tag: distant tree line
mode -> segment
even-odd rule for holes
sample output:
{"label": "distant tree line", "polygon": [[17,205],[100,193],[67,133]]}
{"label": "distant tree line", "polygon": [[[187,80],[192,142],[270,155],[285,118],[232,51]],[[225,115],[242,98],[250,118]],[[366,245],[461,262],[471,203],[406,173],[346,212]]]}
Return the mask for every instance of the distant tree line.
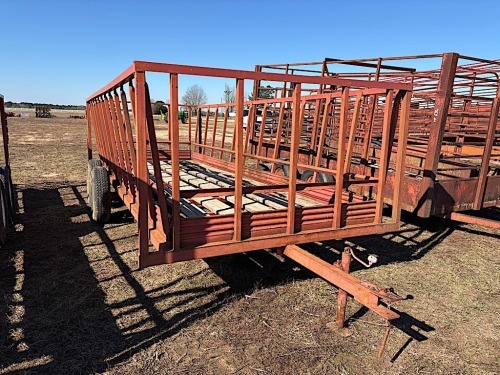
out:
{"label": "distant tree line", "polygon": [[50,108],[51,109],[74,110],[84,110],[87,108],[83,105],[58,105],[42,103],[38,103],[22,102],[19,103],[8,101],[3,104],[5,104],[5,108],[33,108],[41,106],[46,106]]}

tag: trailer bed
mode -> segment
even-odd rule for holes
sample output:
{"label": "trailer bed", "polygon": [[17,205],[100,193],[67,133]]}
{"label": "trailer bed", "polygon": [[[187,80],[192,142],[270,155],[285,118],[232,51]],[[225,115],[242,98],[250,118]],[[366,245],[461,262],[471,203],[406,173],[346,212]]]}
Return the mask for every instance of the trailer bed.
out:
{"label": "trailer bed", "polygon": [[[199,163],[194,163],[190,161],[182,161],[180,164],[180,192],[188,190],[201,190],[208,189],[229,188],[235,186],[234,175],[228,172]],[[234,194],[227,195],[197,198],[183,199],[181,206],[181,213],[183,217],[207,216],[217,214],[234,214]],[[244,212],[260,212],[270,210],[283,209],[288,206],[287,193],[273,192],[249,194],[243,194],[242,207]],[[161,160],[160,164],[162,171],[162,178],[165,184],[171,185],[172,181],[172,169],[171,162]],[[317,205],[323,200],[314,200],[298,194],[296,198],[296,207],[311,207]],[[249,179],[243,179],[243,186],[263,186],[261,182]],[[326,197],[333,196],[333,189],[318,189],[320,194]],[[150,173],[151,181],[154,182],[154,169],[152,164],[148,162],[148,169]],[[171,188],[166,185],[165,190],[168,195],[171,191]]]}

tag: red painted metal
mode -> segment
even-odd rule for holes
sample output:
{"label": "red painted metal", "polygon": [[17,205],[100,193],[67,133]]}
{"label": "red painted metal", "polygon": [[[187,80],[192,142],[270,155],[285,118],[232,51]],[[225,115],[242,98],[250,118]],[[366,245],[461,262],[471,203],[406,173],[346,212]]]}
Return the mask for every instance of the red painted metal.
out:
{"label": "red painted metal", "polygon": [[452,220],[461,222],[469,224],[473,224],[500,230],[500,222],[493,220],[485,218],[469,215],[462,213],[456,212],[452,212],[447,217]]}
{"label": "red painted metal", "polygon": [[[330,121],[334,132],[342,134],[336,147],[343,159],[355,149],[354,133],[355,116],[350,115],[354,104],[360,112],[362,100],[374,94],[386,97],[385,130],[379,130],[388,137],[389,116],[403,106],[401,100],[410,96],[411,85],[406,83],[392,83],[254,72],[152,63],[136,62],[130,68],[87,101],[89,158],[92,153],[92,129],[99,155],[109,170],[118,192],[139,223],[139,266],[143,266],[288,245],[318,240],[392,231],[399,226],[398,216],[383,219],[380,210],[382,199],[375,194],[364,198],[354,190],[370,188],[375,191],[387,188],[384,180],[371,177],[372,170],[355,174],[340,167],[335,171],[336,181],[303,183],[293,172],[287,177],[260,170],[261,164],[284,165],[291,170],[310,168],[316,175],[331,172],[330,167],[309,166],[310,157],[304,158],[301,152],[304,125],[317,129],[316,134],[324,139],[328,136],[321,124]],[[195,124],[195,137],[179,132],[178,109],[178,80],[185,74],[235,78],[237,103],[203,106],[198,109],[196,119],[189,117],[189,130]],[[145,79],[148,70],[170,74],[170,105],[167,143],[158,141],[149,101],[149,89]],[[295,96],[244,102],[244,78],[256,80],[293,81]],[[267,150],[269,139],[267,125],[279,113],[281,131],[291,136],[291,145],[284,145],[289,160],[280,160]],[[338,87],[337,91],[305,97],[301,96],[302,84],[310,85],[316,83]],[[243,111],[245,107],[255,116],[262,112],[261,125],[256,125],[251,119],[244,123]],[[183,185],[201,175],[207,180],[193,190],[184,190]],[[272,128],[270,143],[281,148],[280,137]],[[402,120],[394,121],[404,134],[404,110]],[[235,122],[230,119],[230,107],[236,108]],[[191,146],[189,153],[181,155],[183,145]],[[221,226],[216,224],[227,217],[232,221]],[[396,89],[403,93],[393,100],[392,92]],[[355,208],[362,200],[366,203],[363,209]],[[223,135],[219,134],[219,122],[223,122]],[[320,208],[324,211],[321,215],[311,214]],[[257,143],[253,142],[252,133],[258,134]],[[390,151],[402,153],[404,146]],[[124,89],[129,84],[129,101]],[[247,211],[250,206],[263,212]],[[325,142],[315,140],[319,149]],[[156,250],[149,250],[149,243],[153,244]],[[393,174],[401,175],[402,167]],[[221,181],[220,173],[228,173]],[[128,114],[131,109],[133,124]],[[255,154],[255,150],[260,150],[261,156]],[[247,179],[255,182],[248,186]],[[331,114],[322,114],[331,109]],[[308,117],[307,125],[302,122]]]}
{"label": "red painted metal", "polygon": [[0,95],[0,116],[2,135],[3,142],[4,160],[5,165],[8,167],[10,166],[9,145],[9,138],[8,131],[7,116],[6,116],[4,99],[3,95]]}
{"label": "red painted metal", "polygon": [[[406,155],[401,159],[391,155],[387,177],[388,185],[384,191],[387,203],[393,203],[394,190],[402,186],[400,203],[403,209],[424,217],[432,215],[443,216],[453,212],[500,205],[500,126],[498,122],[498,115],[500,88],[500,62],[451,53],[444,54],[343,60],[327,58],[319,62],[258,65],[255,70],[259,72],[284,72],[342,79],[366,79],[382,82],[413,83],[414,87],[409,110],[409,134],[407,140]],[[372,163],[378,163],[383,154],[381,129],[383,124],[381,120],[383,98],[377,92],[363,100],[352,156],[361,163],[350,166],[355,173],[365,170]],[[326,142],[312,165],[335,169],[336,158],[329,160],[330,147]],[[254,93],[270,88],[290,97],[291,85],[274,85],[268,81],[263,80],[255,82]],[[337,89],[334,85],[319,85],[307,87],[307,93],[315,95],[327,93]],[[397,182],[392,173],[392,168],[404,159],[406,170],[401,183]],[[433,70],[417,70],[412,66],[421,66],[435,64]],[[274,157],[286,157],[286,150],[279,150]],[[389,143],[402,141],[399,136],[389,137]],[[331,125],[327,122],[321,127],[326,134]],[[398,124],[391,124],[391,132],[397,131]],[[346,74],[346,66],[353,66],[352,72]],[[311,140],[310,147],[314,151],[315,140]],[[308,144],[302,149],[305,155],[308,151]]]}
{"label": "red painted metal", "polygon": [[[335,323],[338,330],[344,328],[345,320],[345,312],[347,301],[347,293],[345,290],[339,289],[338,293],[337,304],[337,314]],[[348,274],[350,271],[351,257],[351,253],[349,248],[347,248],[343,251],[340,265],[340,269],[344,272]]]}
{"label": "red painted metal", "polygon": [[[358,125],[364,102],[375,95],[385,100],[379,118],[384,124],[378,131],[382,137],[384,150],[379,157],[384,170],[390,166],[390,155],[394,154],[399,161],[404,160],[412,85],[408,83],[373,81],[257,72],[141,62],[135,63],[109,84],[87,99],[88,157],[92,158],[94,141],[100,159],[109,171],[112,184],[139,224],[139,267],[273,248],[285,248],[284,254],[317,273],[357,299],[388,320],[398,316],[378,302],[393,298],[379,293],[336,267],[326,264],[294,245],[302,243],[390,232],[399,229],[400,208],[396,204],[391,217],[382,217],[383,191],[389,187],[384,176],[375,177],[371,166],[353,173],[351,156],[357,151]],[[185,74],[235,79],[236,102],[207,105],[189,109],[187,131],[178,120],[179,97],[178,92],[179,82]],[[157,129],[151,109],[149,89],[146,79],[147,72],[169,73],[169,118],[165,142],[157,139]],[[285,88],[291,85],[291,96],[244,101],[244,83],[248,81],[274,81]],[[303,88],[314,84],[336,88],[325,93],[303,96]],[[403,178],[404,166],[395,165],[391,173],[396,184]],[[302,182],[296,171],[309,169],[315,178]],[[330,157],[328,165],[322,165],[324,151],[337,153],[337,163]],[[303,146],[313,144],[314,153],[303,154]],[[400,191],[395,187],[392,198],[399,203]],[[322,176],[335,174],[335,179]],[[128,98],[124,86],[129,85]],[[364,189],[372,193],[359,194]]]}
{"label": "red painted metal", "polygon": [[3,173],[3,182],[0,183],[1,187],[0,196],[0,245],[2,245],[6,242],[7,228],[11,223],[12,217],[16,210],[16,204],[17,198],[14,191],[11,178],[9,147],[9,135],[8,130],[7,115],[5,111],[4,95],[0,95],[0,120],[3,145],[3,159],[4,165],[0,173]]}

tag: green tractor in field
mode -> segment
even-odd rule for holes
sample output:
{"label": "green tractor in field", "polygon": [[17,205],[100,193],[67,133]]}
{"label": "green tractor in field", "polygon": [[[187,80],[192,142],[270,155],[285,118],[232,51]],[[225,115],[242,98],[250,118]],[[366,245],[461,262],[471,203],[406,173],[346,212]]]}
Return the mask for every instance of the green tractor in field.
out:
{"label": "green tractor in field", "polygon": [[[169,109],[167,105],[163,105],[160,109],[160,118],[166,122],[167,124],[168,122],[168,113]],[[188,111],[186,110],[179,110],[178,113],[178,119],[182,122],[180,123],[186,124],[188,119]]]}

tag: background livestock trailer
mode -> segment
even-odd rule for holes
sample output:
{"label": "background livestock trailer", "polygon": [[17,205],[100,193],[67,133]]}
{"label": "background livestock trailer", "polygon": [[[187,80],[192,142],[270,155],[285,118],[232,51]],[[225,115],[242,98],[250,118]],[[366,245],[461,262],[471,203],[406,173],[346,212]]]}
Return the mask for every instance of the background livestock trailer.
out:
{"label": "background livestock trailer", "polygon": [[[132,66],[110,83],[87,99],[89,178],[89,203],[94,221],[106,221],[110,212],[110,185],[114,187],[139,224],[139,266],[143,267],[262,249],[274,249],[316,273],[340,288],[338,326],[343,326],[346,292],[388,321],[399,316],[387,306],[402,298],[388,289],[381,289],[361,281],[348,274],[350,255],[348,249],[337,265],[331,265],[297,246],[302,243],[397,231],[400,224],[400,184],[403,174],[412,85],[408,83],[386,82],[268,73],[143,62],[134,62]],[[337,163],[334,170],[318,165],[303,164],[301,157],[303,114],[312,98],[302,96],[302,85],[334,85],[337,89],[313,97],[329,109],[322,121],[331,121],[330,130],[336,134]],[[289,137],[286,160],[258,151],[265,146],[265,125],[257,129],[252,122],[245,126],[245,105],[252,113],[257,113],[260,102],[244,103],[244,86],[250,87],[260,80],[273,81],[291,87],[291,96],[271,100],[278,112],[277,134]],[[377,167],[380,171],[376,178],[370,169],[356,173],[350,173],[350,160],[353,151],[356,121],[361,102],[375,94],[380,98],[381,144]],[[190,116],[186,125],[179,123],[179,80],[188,75],[235,80],[236,102],[222,106],[198,108],[196,116]],[[163,73],[169,77],[168,101],[170,105],[169,120],[164,131],[154,121],[146,72]],[[392,210],[389,216],[384,216],[382,194],[376,193],[386,189],[386,172],[390,169],[393,177]],[[295,170],[306,168],[316,175],[335,177],[317,182],[300,180],[295,173],[274,173],[280,170]],[[93,133],[100,159],[93,159]],[[251,140],[253,130],[260,131],[260,138]],[[266,112],[261,115],[261,124],[266,125]],[[230,108],[235,108],[235,114],[230,116]],[[320,143],[316,152],[322,153]],[[397,136],[397,147],[392,140]]]}
{"label": "background livestock trailer", "polygon": [[[265,65],[256,65],[256,71],[263,72],[281,71],[286,73],[384,82],[412,83],[414,88],[411,101],[409,132],[402,192],[402,208],[421,217],[438,216],[459,217],[458,211],[477,209],[500,205],[500,131],[498,123],[500,62],[464,56],[454,53],[432,55],[344,60],[328,58],[320,62]],[[382,115],[384,108],[384,99],[375,94],[361,102],[357,122],[351,168],[352,173],[359,173],[376,164],[380,151]],[[312,126],[302,134],[307,140],[302,153],[310,158],[310,164],[329,165],[330,147],[326,141],[322,155],[314,155],[317,130]],[[290,85],[271,85],[266,81],[257,81],[252,95],[259,98],[261,91],[271,92],[281,97],[290,95]],[[337,90],[334,85],[318,84],[306,87],[307,93],[316,95]],[[308,115],[312,124],[319,124],[314,118],[322,115],[323,111],[314,105]],[[391,203],[392,190],[395,185],[389,173],[389,181],[385,192],[386,202]],[[396,134],[394,141],[399,142]]]}

